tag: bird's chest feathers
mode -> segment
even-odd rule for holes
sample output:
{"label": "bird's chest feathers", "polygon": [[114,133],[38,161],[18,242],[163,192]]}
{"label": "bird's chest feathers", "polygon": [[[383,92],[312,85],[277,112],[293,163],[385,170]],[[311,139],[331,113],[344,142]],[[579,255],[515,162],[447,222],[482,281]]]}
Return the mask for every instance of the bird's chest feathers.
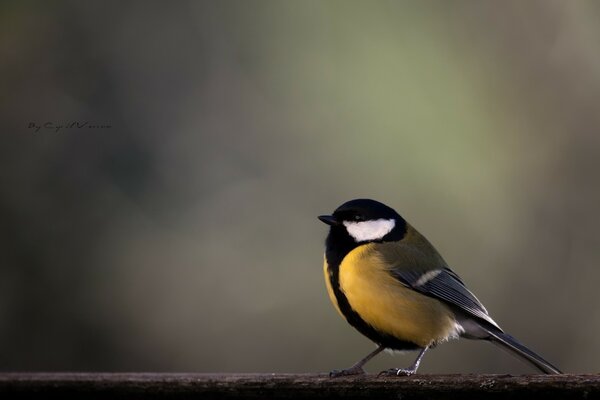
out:
{"label": "bird's chest feathers", "polygon": [[451,311],[440,303],[411,289],[404,286],[390,274],[389,268],[376,248],[377,244],[372,243],[360,246],[350,252],[343,260],[339,268],[339,285],[353,310],[357,312],[363,320],[376,329],[387,334],[425,346],[434,341],[444,340],[450,333],[454,325]]}

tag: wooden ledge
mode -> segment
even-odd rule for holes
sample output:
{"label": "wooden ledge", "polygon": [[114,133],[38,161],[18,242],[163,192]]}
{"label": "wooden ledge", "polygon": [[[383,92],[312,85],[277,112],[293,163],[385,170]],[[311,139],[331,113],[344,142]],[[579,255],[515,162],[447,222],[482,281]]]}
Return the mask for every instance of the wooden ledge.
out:
{"label": "wooden ledge", "polygon": [[0,373],[0,398],[64,396],[70,395],[85,398],[230,398],[238,397],[255,398],[321,398],[325,397],[344,398],[443,399],[523,398],[536,395],[535,399],[585,399],[600,398],[600,375],[524,375],[520,376],[502,375],[421,375],[394,378],[370,376],[331,378],[324,374],[209,374],[187,373]]}

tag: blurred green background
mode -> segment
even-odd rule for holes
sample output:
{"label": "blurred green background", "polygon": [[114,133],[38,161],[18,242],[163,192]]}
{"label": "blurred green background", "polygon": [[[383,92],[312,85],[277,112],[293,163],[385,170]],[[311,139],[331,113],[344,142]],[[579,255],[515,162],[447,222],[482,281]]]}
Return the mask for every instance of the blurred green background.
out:
{"label": "blurred green background", "polygon": [[[599,343],[600,217],[600,3],[590,1],[237,1],[86,1],[3,1],[0,5],[0,370],[315,372],[347,367],[374,347],[341,319],[328,301],[322,275],[322,254],[326,228],[316,217],[355,197],[371,197],[390,204],[431,240],[482,301],[501,326],[567,372],[598,372]],[[420,373],[527,373],[536,372],[488,343],[465,341],[446,343],[426,355]],[[410,365],[415,355],[381,356],[367,366],[370,371]],[[88,127],[53,129],[43,124],[61,125],[88,122]]]}

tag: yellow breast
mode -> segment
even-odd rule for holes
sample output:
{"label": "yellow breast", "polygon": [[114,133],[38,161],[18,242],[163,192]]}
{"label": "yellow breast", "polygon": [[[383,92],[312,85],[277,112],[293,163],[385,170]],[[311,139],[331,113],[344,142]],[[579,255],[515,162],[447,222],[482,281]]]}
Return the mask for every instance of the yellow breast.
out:
{"label": "yellow breast", "polygon": [[[340,288],[346,296],[350,305],[360,316],[363,320],[379,331],[393,336],[399,339],[415,343],[423,347],[445,339],[456,334],[456,327],[452,311],[444,304],[404,286],[392,276],[376,249],[377,244],[372,243],[360,246],[350,252],[343,260],[340,266],[339,275]],[[327,278],[329,294],[337,309],[337,304],[329,283]]]}

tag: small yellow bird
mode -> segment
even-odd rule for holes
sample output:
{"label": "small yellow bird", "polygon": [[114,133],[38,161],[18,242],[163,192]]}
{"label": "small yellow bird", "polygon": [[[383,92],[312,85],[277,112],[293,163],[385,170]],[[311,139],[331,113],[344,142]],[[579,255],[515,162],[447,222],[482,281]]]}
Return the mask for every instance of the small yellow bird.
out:
{"label": "small yellow bird", "polygon": [[415,373],[425,352],[439,343],[450,339],[461,338],[487,340],[507,349],[547,374],[561,374],[560,370],[512,337],[504,332],[490,316],[484,306],[465,286],[462,280],[451,269],[429,241],[410,225],[393,209],[379,202],[368,199],[357,199],[346,202],[336,209],[332,215],[324,215],[317,217],[323,222],[331,226],[326,241],[324,272],[329,297],[340,314],[355,328],[379,346],[372,352],[348,369],[331,371],[330,377],[364,374],[363,365],[384,349],[399,350],[420,350],[414,364],[406,369],[393,368],[380,373],[386,375],[411,375]]}

